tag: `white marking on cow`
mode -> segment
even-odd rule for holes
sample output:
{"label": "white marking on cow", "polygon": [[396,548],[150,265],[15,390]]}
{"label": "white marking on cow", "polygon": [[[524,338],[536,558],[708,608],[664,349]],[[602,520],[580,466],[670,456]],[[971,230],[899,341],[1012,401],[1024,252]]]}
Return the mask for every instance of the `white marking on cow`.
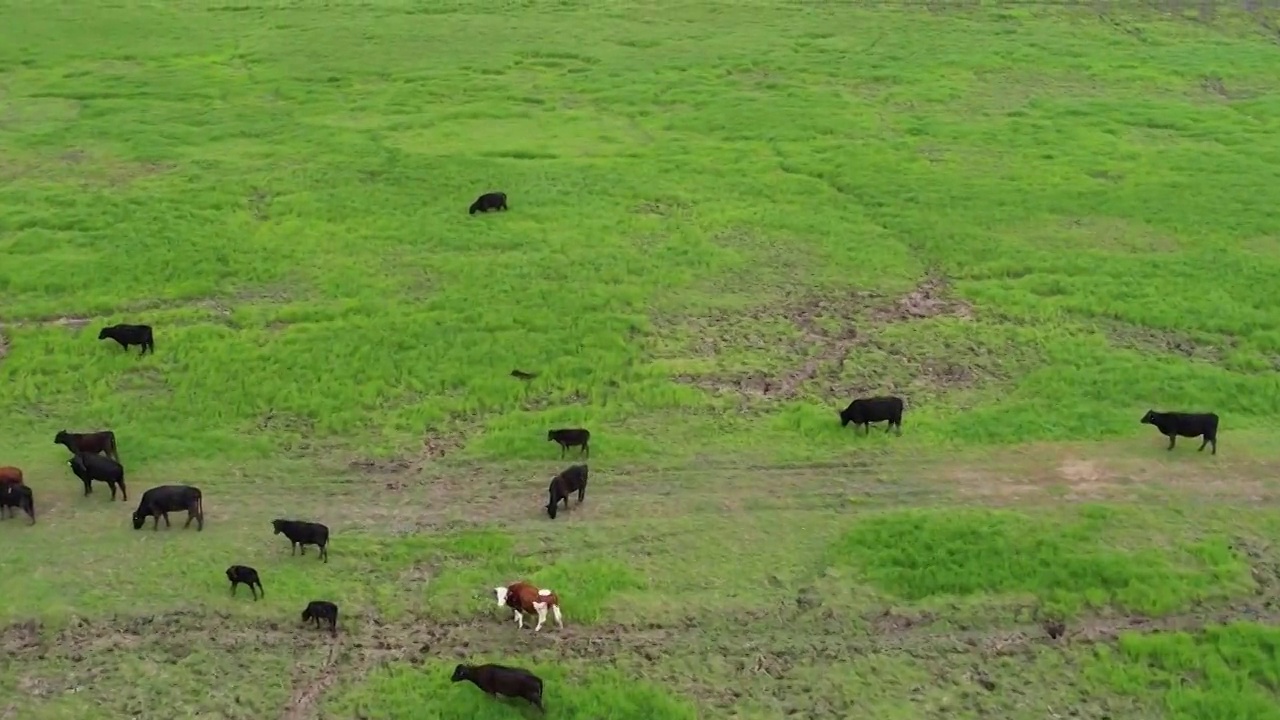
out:
{"label": "white marking on cow", "polygon": [[537,592],[539,596],[544,597],[550,596],[552,594],[551,590],[547,589],[541,589]]}
{"label": "white marking on cow", "polygon": [[545,622],[547,614],[548,603],[534,601],[532,605],[538,616],[538,622],[535,628],[535,632],[539,631]]}
{"label": "white marking on cow", "polygon": [[553,605],[551,609],[558,627],[563,628],[562,616],[560,608],[558,605]]}

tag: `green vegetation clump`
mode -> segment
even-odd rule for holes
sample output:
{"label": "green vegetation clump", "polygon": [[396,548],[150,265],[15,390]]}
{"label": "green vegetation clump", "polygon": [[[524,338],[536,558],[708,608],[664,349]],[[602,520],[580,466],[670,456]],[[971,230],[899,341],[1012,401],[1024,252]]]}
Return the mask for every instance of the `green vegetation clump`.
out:
{"label": "green vegetation clump", "polygon": [[1210,627],[1199,633],[1178,632],[1122,635],[1116,648],[1100,647],[1091,673],[1116,691],[1140,697],[1155,697],[1168,720],[1280,720],[1280,629],[1251,622],[1239,622],[1219,627]]}
{"label": "green vegetation clump", "polygon": [[[411,717],[430,718],[434,720],[481,720],[533,716],[538,713],[522,699],[494,700],[467,681],[452,683],[450,678],[455,665],[431,661],[423,666],[394,665],[376,671],[362,684],[327,703],[326,709],[343,717],[362,717],[371,720],[398,720]],[[687,700],[677,698],[661,688],[607,669],[575,671],[560,664],[529,663],[514,659],[468,660],[469,664],[493,663],[522,667],[539,676],[544,682],[543,702],[548,716],[568,720],[658,720],[695,720],[698,716],[694,706]]]}
{"label": "green vegetation clump", "polygon": [[921,600],[937,596],[1022,594],[1033,596],[1067,613],[1110,605],[1151,615],[1173,612],[1195,602],[1221,597],[1249,586],[1247,565],[1234,556],[1222,540],[1194,542],[1181,553],[1149,544],[1125,549],[1113,543],[1113,531],[1120,525],[1104,507],[1069,517],[1056,519],[1044,512],[1029,514],[1020,512],[965,508],[929,509],[884,512],[863,518],[835,544],[833,554],[837,562],[856,564],[871,584],[907,600]]}

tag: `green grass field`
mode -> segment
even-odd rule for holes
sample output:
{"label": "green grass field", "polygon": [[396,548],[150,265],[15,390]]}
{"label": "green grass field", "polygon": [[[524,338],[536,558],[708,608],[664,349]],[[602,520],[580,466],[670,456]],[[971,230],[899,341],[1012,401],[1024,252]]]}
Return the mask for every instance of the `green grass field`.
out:
{"label": "green grass field", "polygon": [[[537,712],[447,680],[455,662],[503,662],[533,668],[546,680],[547,717],[570,720],[842,718],[1280,720],[1280,282],[1280,13],[1201,3],[1036,5],[1020,3],[556,2],[0,2],[0,464],[23,467],[40,519],[0,521],[0,720],[140,718],[536,718]],[[103,485],[85,498],[52,436],[62,430],[114,429],[132,499],[112,504]],[[548,478],[568,464],[545,432],[569,425],[592,429],[588,500],[550,522],[544,511]],[[131,530],[128,516],[148,486],[193,483],[205,492],[206,530]],[[557,590],[567,627],[518,631],[489,589],[520,577]],[[1224,423],[1217,456],[1184,438],[1173,452],[1140,418],[1146,410],[1215,410]],[[855,396],[901,394],[908,408],[901,437],[840,427],[835,412]],[[290,556],[269,525],[275,516],[323,521],[334,530],[330,563]],[[95,337],[115,321],[153,324],[157,352],[141,357]],[[266,599],[230,598],[223,569],[239,562],[262,572]],[[298,613],[313,598],[342,606],[338,638],[301,625]],[[509,212],[468,216],[467,204],[489,189],[508,192]]]}

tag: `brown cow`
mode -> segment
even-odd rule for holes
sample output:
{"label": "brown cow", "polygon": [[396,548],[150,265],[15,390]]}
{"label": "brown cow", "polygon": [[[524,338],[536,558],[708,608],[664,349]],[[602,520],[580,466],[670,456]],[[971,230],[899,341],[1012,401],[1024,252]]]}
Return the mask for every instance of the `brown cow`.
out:
{"label": "brown cow", "polygon": [[0,485],[11,484],[23,484],[24,480],[23,474],[20,468],[9,466],[0,467]]}
{"label": "brown cow", "polygon": [[530,583],[519,581],[508,586],[494,588],[498,605],[513,608],[519,629],[523,627],[523,614],[536,614],[538,618],[534,631],[539,631],[545,622],[548,609],[550,609],[558,626],[563,629],[562,617],[557,595],[548,589],[540,589]]}
{"label": "brown cow", "polygon": [[54,444],[64,445],[73,455],[80,452],[96,454],[101,453],[119,462],[116,440],[113,432],[108,430],[86,433],[74,433],[64,430],[58,432],[54,439]]}

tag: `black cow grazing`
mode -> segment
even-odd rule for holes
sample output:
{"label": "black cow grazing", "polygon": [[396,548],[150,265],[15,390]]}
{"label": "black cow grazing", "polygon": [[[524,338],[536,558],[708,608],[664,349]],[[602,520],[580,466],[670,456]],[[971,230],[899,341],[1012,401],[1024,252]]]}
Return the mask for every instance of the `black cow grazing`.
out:
{"label": "black cow grazing", "polygon": [[1203,451],[1206,445],[1212,444],[1212,454],[1216,456],[1216,441],[1219,419],[1216,413],[1199,413],[1157,412],[1150,409],[1142,418],[1141,423],[1154,425],[1161,433],[1169,438],[1168,451],[1174,449],[1177,436],[1188,437],[1204,436],[1199,451]]}
{"label": "black cow grazing", "polygon": [[30,487],[20,483],[1,483],[0,488],[0,519],[4,519],[4,509],[8,508],[8,518],[14,518],[17,509],[21,509],[30,519],[30,525],[36,522],[33,492]]}
{"label": "black cow grazing", "polygon": [[476,665],[458,664],[452,676],[452,682],[469,681],[484,692],[491,696],[519,697],[526,700],[545,713],[542,703],[543,681],[534,674],[524,669],[494,664]]}
{"label": "black cow grazing", "polygon": [[501,192],[490,192],[481,195],[469,206],[469,214],[473,215],[479,212],[488,212],[491,210],[507,210],[507,197],[505,193]]}
{"label": "black cow grazing", "polygon": [[537,375],[537,373],[531,372],[525,372],[518,369],[514,369],[510,373],[511,377],[526,381],[534,379]]}
{"label": "black cow grazing", "polygon": [[113,432],[108,430],[86,433],[72,433],[65,430],[60,431],[55,435],[54,444],[60,444],[67,448],[73,455],[81,452],[105,454],[118,462],[119,460],[115,437]]}
{"label": "black cow grazing", "polygon": [[583,503],[588,477],[588,466],[584,464],[571,466],[554,477],[549,485],[549,502],[546,509],[550,518],[555,519],[557,515],[558,504],[562,499],[567,511],[569,507],[569,498],[573,492],[577,492],[579,503]]}
{"label": "black cow grazing", "polygon": [[145,325],[118,324],[100,329],[98,340],[111,339],[117,342],[126,352],[130,345],[141,345],[140,355],[150,352],[154,354],[153,332],[151,326]]}
{"label": "black cow grazing", "polygon": [[163,517],[167,528],[172,527],[167,513],[185,511],[189,514],[183,529],[187,528],[194,519],[197,523],[197,530],[201,531],[203,527],[202,493],[197,487],[183,485],[164,485],[145,490],[138,507],[132,515],[132,523],[135,530],[141,529],[147,517],[153,517],[153,531],[158,530],[158,522]]}
{"label": "black cow grazing", "polygon": [[109,485],[111,492],[111,500],[115,500],[117,484],[120,490],[123,502],[128,500],[123,465],[108,457],[92,453],[78,452],[68,461],[73,472],[84,484],[84,495],[88,496],[92,491],[91,481],[95,480],[105,482]]}
{"label": "black cow grazing", "polygon": [[283,533],[291,542],[291,555],[295,554],[296,549],[301,548],[301,554],[305,556],[305,546],[309,544],[318,546],[320,551],[320,558],[327,564],[327,546],[330,532],[328,527],[319,523],[279,519],[274,519],[272,523],[275,535]]}
{"label": "black cow grazing", "polygon": [[589,446],[590,432],[585,429],[576,428],[574,429],[553,429],[548,432],[547,440],[556,442],[562,447],[562,459],[568,447],[580,446],[580,455],[584,453],[589,458]]}
{"label": "black cow grazing", "polygon": [[226,575],[231,584],[231,595],[235,596],[238,585],[242,583],[250,587],[255,602],[259,599],[258,592],[265,598],[265,594],[256,569],[241,565],[232,565],[226,571]]}
{"label": "black cow grazing", "polygon": [[846,409],[840,411],[841,426],[845,427],[851,422],[855,424],[855,430],[858,425],[864,426],[864,435],[869,433],[870,424],[876,422],[887,421],[886,434],[896,426],[897,434],[901,435],[901,425],[904,403],[901,398],[893,396],[879,396],[870,398],[861,398],[853,400]]}
{"label": "black cow grazing", "polygon": [[331,634],[336,634],[336,627],[338,615],[338,605],[328,601],[311,601],[304,610],[301,617],[303,622],[312,621],[318,629],[322,620],[329,623]]}

